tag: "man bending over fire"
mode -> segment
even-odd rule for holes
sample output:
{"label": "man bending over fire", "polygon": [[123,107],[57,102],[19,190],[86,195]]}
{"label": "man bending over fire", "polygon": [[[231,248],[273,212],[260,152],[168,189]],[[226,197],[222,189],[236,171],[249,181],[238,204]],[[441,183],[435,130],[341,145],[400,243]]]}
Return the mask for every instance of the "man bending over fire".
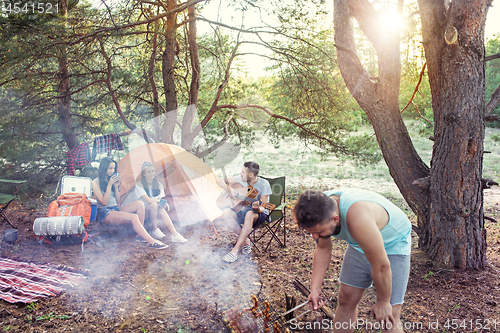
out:
{"label": "man bending over fire", "polygon": [[[232,178],[221,178],[217,179],[217,183],[221,188],[226,189],[227,193],[232,197],[227,207],[220,208],[229,208],[223,211],[223,219],[227,224],[227,226],[239,235],[236,243],[231,252],[225,255],[222,260],[229,263],[237,260],[238,251],[241,247],[241,254],[250,254],[252,246],[248,236],[253,229],[269,219],[270,212],[261,205],[268,202],[268,197],[272,193],[270,185],[268,181],[258,177],[259,169],[259,165],[254,162],[245,162],[242,168],[240,175]],[[258,192],[251,205],[245,205],[235,213],[235,208],[233,204],[241,200],[233,200],[237,198],[245,197],[245,194],[238,196],[238,189],[244,189],[249,186],[252,186]]]}
{"label": "man bending over fire", "polygon": [[322,283],[330,264],[333,237],[347,241],[348,245],[343,261],[339,278],[340,286],[335,321],[335,332],[353,332],[357,327],[358,304],[363,296],[364,290],[374,284],[376,288],[377,299],[371,310],[372,316],[379,322],[383,332],[403,332],[400,316],[410,270],[411,236],[411,224],[402,210],[381,195],[369,191],[354,189],[322,191],[308,191],[301,194],[294,208],[294,214],[299,226],[312,235],[317,244],[314,253],[311,283],[311,292],[309,299],[314,310],[320,308],[322,303],[320,296]]}

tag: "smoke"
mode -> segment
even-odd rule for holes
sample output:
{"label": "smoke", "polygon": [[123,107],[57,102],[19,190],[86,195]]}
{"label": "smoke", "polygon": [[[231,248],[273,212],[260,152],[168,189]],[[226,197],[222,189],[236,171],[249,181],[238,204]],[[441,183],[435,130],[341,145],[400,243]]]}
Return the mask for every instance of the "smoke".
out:
{"label": "smoke", "polygon": [[218,239],[216,235],[200,235],[208,229],[200,228],[200,233],[190,234],[190,242],[180,245],[175,245],[175,253],[169,262],[158,260],[149,266],[149,274],[158,274],[165,281],[175,281],[180,278],[183,282],[170,288],[171,292],[176,292],[178,296],[187,298],[198,307],[217,304],[222,309],[230,308],[236,305],[247,304],[251,299],[251,295],[259,292],[260,282],[257,264],[251,260],[249,256],[238,255],[238,261],[230,264],[224,262],[220,259],[229,251],[232,245],[229,241],[229,237],[222,237]]}
{"label": "smoke", "polygon": [[[108,230],[126,230],[128,234],[111,235],[111,240],[104,234],[96,239],[96,244],[86,246],[93,250],[83,252],[82,257],[89,272],[89,279],[75,291],[80,296],[72,299],[85,307],[93,306],[96,311],[108,316],[128,316],[132,313],[144,313],[148,311],[161,311],[165,316],[182,317],[187,312],[198,311],[209,308],[227,309],[237,306],[247,306],[251,301],[251,295],[259,292],[261,285],[257,263],[249,256],[239,255],[236,263],[227,264],[220,259],[230,251],[238,235],[226,230],[216,229],[206,219],[201,219],[185,228],[176,227],[189,241],[183,244],[169,242],[170,234],[163,228],[167,238],[168,249],[163,251],[150,250],[145,243],[132,243],[135,235],[130,225],[108,226]],[[222,146],[205,158],[205,163],[209,166],[208,171],[195,172],[180,162],[165,161],[153,151],[145,155],[131,155],[130,161],[139,161],[139,167],[146,159],[159,166],[164,177],[156,176],[160,182],[171,173],[179,172],[184,178],[180,178],[184,184],[172,184],[173,192],[177,186],[179,192],[173,194],[181,194],[182,185],[190,189],[195,188],[194,197],[199,201],[208,194],[215,201],[220,189],[208,189],[204,180],[212,170],[223,170],[232,163],[239,162],[238,173],[242,165],[239,161],[240,146],[226,141]],[[214,145],[201,132],[193,142],[193,146],[202,150]],[[153,133],[163,119],[152,119],[136,132],[140,134],[144,130]],[[128,145],[130,150],[145,145],[146,141],[130,135]],[[192,159],[189,152],[182,151],[174,155],[176,161],[186,161]],[[134,185],[140,174],[140,169],[135,168],[130,174],[130,181]],[[182,138],[181,132],[178,127],[173,136],[176,144],[180,145]],[[191,208],[185,212],[186,219],[199,213]],[[178,120],[186,118],[179,110]],[[200,124],[193,123],[192,129]],[[188,108],[187,111],[192,112],[194,108]],[[234,176],[232,168],[230,177]],[[194,119],[198,119],[196,113]]]}

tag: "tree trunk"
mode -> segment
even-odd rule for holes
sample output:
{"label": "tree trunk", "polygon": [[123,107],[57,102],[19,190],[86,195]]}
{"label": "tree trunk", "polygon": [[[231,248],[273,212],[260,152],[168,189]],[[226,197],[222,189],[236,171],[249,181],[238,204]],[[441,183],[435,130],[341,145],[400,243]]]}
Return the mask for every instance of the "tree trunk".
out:
{"label": "tree trunk", "polygon": [[458,268],[483,268],[485,264],[486,248],[486,231],[484,227],[482,183],[481,185],[484,129],[485,83],[484,54],[484,30],[486,15],[486,0],[472,1],[455,1],[447,8],[443,2],[419,0],[419,4],[422,21],[424,47],[428,68],[429,80],[431,89],[435,128],[430,180],[430,220],[421,226],[422,232],[419,242],[420,247],[428,253],[431,259],[435,259]]}
{"label": "tree trunk", "polygon": [[157,54],[158,42],[158,33],[154,33],[152,41],[152,50],[148,68],[148,77],[151,88],[153,99],[153,107],[154,123],[154,127],[153,132],[155,136],[155,141],[158,141],[158,138],[161,138],[160,134],[161,132],[161,127],[159,122],[160,110],[159,99],[159,95],[157,90],[157,86],[154,77],[154,73]]}
{"label": "tree trunk", "polygon": [[198,105],[198,100],[200,84],[200,76],[201,68],[199,58],[197,39],[196,7],[194,5],[188,8],[188,15],[189,19],[188,28],[188,35],[189,49],[191,64],[191,81],[189,99],[188,105]]}
{"label": "tree trunk", "polygon": [[57,105],[59,122],[64,140],[70,150],[79,145],[71,120],[71,106],[70,83],[69,77],[68,62],[65,51],[64,49],[58,59],[59,65],[59,69],[58,74],[59,78],[58,95],[59,95]]}
{"label": "tree trunk", "polygon": [[[424,189],[413,185],[413,181],[429,176],[429,169],[421,159],[414,148],[399,111],[399,83],[400,77],[399,46],[399,37],[395,35],[390,38],[379,38],[384,33],[377,24],[377,15],[368,1],[355,1],[335,0],[334,16],[335,34],[335,41],[337,48],[337,56],[340,69],[347,86],[353,96],[368,116],[373,127],[385,161],[388,166],[391,175],[411,209],[415,212],[419,220],[428,218],[428,192]],[[352,24],[352,15],[355,15],[363,31],[369,31],[368,36],[377,50],[379,66],[379,76],[376,82],[371,81],[356,55],[354,32]]]}
{"label": "tree trunk", "polygon": [[[164,36],[165,38],[165,49],[162,56],[162,71],[166,104],[166,118],[162,128],[162,141],[170,144],[174,144],[173,136],[177,119],[177,113],[178,105],[175,84],[175,57],[178,46],[176,39],[177,23],[177,13],[173,13],[168,15],[167,14],[165,27],[166,31]],[[167,9],[170,10],[174,9],[176,5],[177,0],[167,0]]]}
{"label": "tree trunk", "polygon": [[187,151],[192,151],[193,146],[193,142],[198,132],[193,131],[193,124],[196,117],[200,83],[200,72],[201,70],[198,52],[197,37],[196,14],[195,6],[194,5],[188,8],[188,15],[189,19],[188,28],[188,32],[189,52],[191,63],[191,81],[188,106],[185,111],[183,118],[181,130],[182,130],[182,147]]}
{"label": "tree trunk", "polygon": [[[390,173],[405,199],[418,218],[419,245],[430,254],[430,259],[460,268],[484,268],[485,236],[483,223],[481,177],[484,130],[483,116],[484,106],[484,52],[483,35],[485,12],[485,1],[475,1],[457,5],[453,2],[453,10],[447,14],[446,21],[460,27],[459,34],[462,38],[456,46],[445,44],[444,33],[446,28],[443,1],[429,0],[419,0],[424,36],[424,44],[429,73],[435,119],[435,140],[431,170],[424,164],[414,148],[399,111],[399,84],[400,78],[399,33],[390,34],[383,29],[376,11],[367,0],[334,0],[335,37],[339,67],[348,88],[370,119]],[[356,55],[356,51],[352,23],[352,15],[356,18],[361,29],[377,51],[379,76],[376,82],[371,81]],[[430,188],[414,185],[415,181],[430,177]],[[441,3],[441,7],[431,4],[436,2]]]}
{"label": "tree trunk", "polygon": [[[59,67],[58,74],[58,79],[59,83],[58,88],[58,94],[57,111],[62,134],[65,142],[70,150],[78,146],[78,141],[71,120],[71,103],[70,84],[68,62],[66,47],[62,46],[60,49],[60,53],[58,57],[58,63]],[[67,12],[67,0],[62,0],[60,3],[61,15],[66,18]]]}

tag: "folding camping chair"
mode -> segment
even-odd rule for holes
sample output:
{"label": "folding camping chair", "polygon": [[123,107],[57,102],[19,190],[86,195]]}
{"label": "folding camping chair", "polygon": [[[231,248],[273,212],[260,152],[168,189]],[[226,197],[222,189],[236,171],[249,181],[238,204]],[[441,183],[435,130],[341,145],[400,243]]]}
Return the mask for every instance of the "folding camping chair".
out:
{"label": "folding camping chair", "polygon": [[21,180],[22,181],[14,180],[10,180],[0,179],[0,182],[8,183],[13,184],[18,184],[14,193],[12,194],[0,193],[0,205],[3,205],[0,209],[0,216],[4,219],[14,228],[16,228],[14,226],[5,214],[4,212],[8,207],[12,201],[19,197],[18,192],[22,184],[23,183],[27,181]]}
{"label": "folding camping chair", "polygon": [[[271,213],[271,221],[263,224],[256,228],[250,233],[249,238],[253,245],[259,252],[266,252],[274,238],[282,248],[286,247],[286,227],[285,220],[286,214],[285,209],[286,205],[285,200],[285,176],[282,177],[273,178],[261,177],[262,178],[268,180],[271,187],[272,193],[269,197],[269,202],[277,206],[275,208]],[[272,235],[269,240],[263,251],[258,247],[257,243],[263,239],[268,234]],[[280,229],[283,229],[283,242],[278,236]],[[255,232],[260,229],[260,234],[257,236]]]}

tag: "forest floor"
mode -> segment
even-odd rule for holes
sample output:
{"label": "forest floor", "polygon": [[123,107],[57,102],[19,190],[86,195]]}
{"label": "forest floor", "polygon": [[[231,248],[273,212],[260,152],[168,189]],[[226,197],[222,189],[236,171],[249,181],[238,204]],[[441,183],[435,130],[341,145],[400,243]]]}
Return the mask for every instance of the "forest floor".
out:
{"label": "forest floor", "polygon": [[[236,306],[251,307],[253,294],[269,303],[273,317],[285,311],[285,294],[295,297],[298,305],[307,299],[295,289],[292,283],[297,279],[309,288],[314,240],[298,228],[289,213],[286,218],[287,236],[287,247],[283,249],[272,244],[267,254],[253,253],[247,256],[240,255],[237,262],[228,264],[221,261],[221,257],[229,251],[236,238],[232,233],[224,230],[215,230],[211,224],[187,227],[181,232],[190,241],[184,245],[169,244],[169,248],[162,251],[148,249],[144,243],[137,243],[130,228],[102,230],[93,243],[86,243],[83,253],[78,245],[61,246],[35,243],[32,228],[34,218],[45,216],[45,210],[32,210],[21,203],[8,211],[19,232],[19,239],[13,244],[1,242],[1,255],[31,261],[61,264],[80,269],[87,278],[80,286],[65,289],[59,296],[46,298],[32,304],[11,304],[0,300],[0,331],[9,332],[226,332],[222,318],[225,311]],[[500,223],[486,221],[488,247],[486,268],[482,270],[460,271],[436,265],[416,246],[418,237],[414,237],[410,278],[402,314],[402,319],[407,332],[500,332]],[[327,274],[322,296],[330,308],[335,309],[338,286],[337,278],[340,271],[345,244],[335,241],[330,269]],[[304,316],[289,328],[295,331],[331,332],[329,320],[320,312],[313,312]],[[370,308],[375,299],[375,292],[372,288],[367,290],[360,307],[359,320],[356,332],[376,332],[374,322],[370,317]],[[485,190],[485,214],[500,220],[500,188]],[[99,226],[91,224],[91,233],[97,231]]]}

